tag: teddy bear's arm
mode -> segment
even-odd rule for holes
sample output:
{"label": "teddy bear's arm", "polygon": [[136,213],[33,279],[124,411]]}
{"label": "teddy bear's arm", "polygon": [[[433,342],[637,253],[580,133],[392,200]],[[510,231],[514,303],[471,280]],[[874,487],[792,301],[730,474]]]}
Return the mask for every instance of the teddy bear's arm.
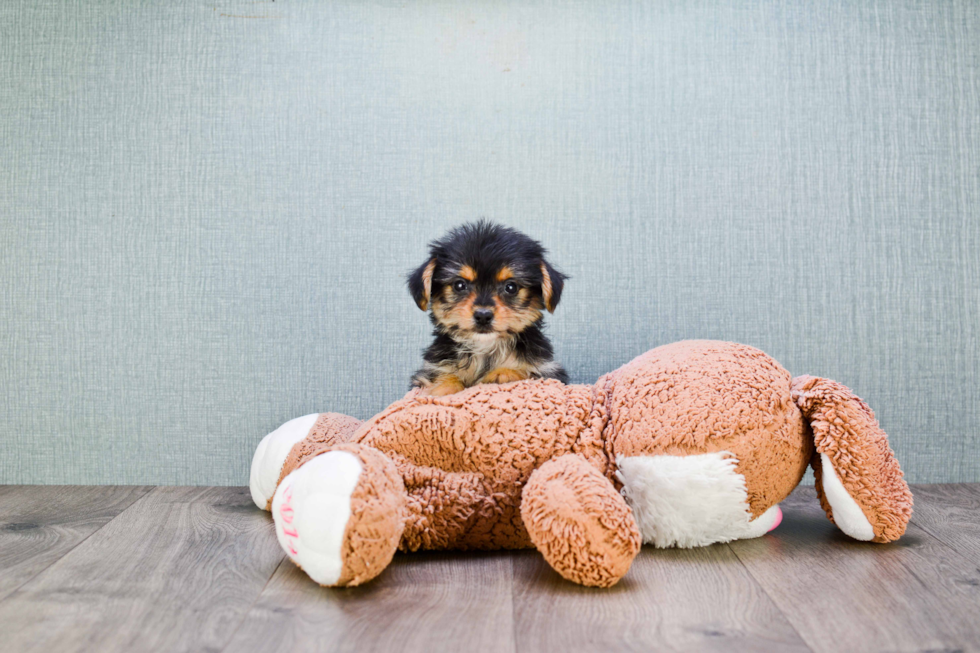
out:
{"label": "teddy bear's arm", "polygon": [[552,567],[566,579],[588,586],[611,587],[627,572],[641,545],[640,531],[630,508],[608,479],[579,455],[567,454],[547,462],[533,473],[523,491],[521,514],[531,540]]}
{"label": "teddy bear's arm", "polygon": [[400,548],[405,551],[427,550],[520,548],[531,546],[526,533],[520,523],[518,505],[508,493],[496,491],[493,481],[482,474],[470,472],[451,472],[435,467],[416,465],[403,456],[392,454],[392,458],[404,481],[407,493],[408,517]]}

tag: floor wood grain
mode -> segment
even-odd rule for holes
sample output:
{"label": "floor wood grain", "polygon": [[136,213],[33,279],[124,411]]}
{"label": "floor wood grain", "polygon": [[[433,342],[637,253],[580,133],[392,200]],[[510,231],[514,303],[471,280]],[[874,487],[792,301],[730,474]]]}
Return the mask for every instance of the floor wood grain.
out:
{"label": "floor wood grain", "polygon": [[394,651],[427,653],[435,651],[465,651],[469,653],[508,653],[514,650],[511,554],[506,552],[398,555],[388,569],[378,578],[364,586],[340,590],[323,588],[314,583],[288,559],[282,564],[226,651],[231,652],[289,651],[295,653],[310,651]]}
{"label": "floor wood grain", "polygon": [[362,651],[449,651],[521,653],[592,651],[967,651],[980,650],[980,484],[915,487],[916,511],[905,539],[887,546],[851,541],[827,521],[811,489],[801,488],[784,503],[784,524],[763,538],[690,550],[643,550],[624,580],[612,590],[586,589],[562,580],[535,551],[399,555],[379,578],[363,587],[341,590],[322,589],[284,557],[277,544],[268,513],[255,509],[245,488],[82,488],[0,487],[0,593],[0,650],[23,651]]}
{"label": "floor wood grain", "polygon": [[2,486],[0,490],[0,600],[58,560],[149,491],[150,487]]}
{"label": "floor wood grain", "polygon": [[696,549],[657,550],[646,546],[634,561],[626,577],[610,590],[589,589],[564,581],[535,550],[516,554],[514,600],[517,650],[562,652],[580,650],[625,651],[649,650],[652,643],[658,651],[755,651],[770,650],[803,651],[809,650],[783,615],[725,544]]}
{"label": "floor wood grain", "polygon": [[784,522],[774,533],[759,539],[734,542],[729,546],[814,651],[953,651],[976,650],[980,644],[980,571],[974,563],[912,523],[903,539],[888,545],[857,542],[844,535],[826,519],[812,488],[799,488],[784,504]]}
{"label": "floor wood grain", "polygon": [[969,559],[980,568],[980,496],[980,484],[961,484],[957,485],[916,485],[914,497],[915,504],[913,522],[927,532]]}
{"label": "floor wood grain", "polygon": [[136,501],[133,505],[54,564],[0,602],[0,632],[4,632],[4,646],[10,651],[129,651],[220,650],[227,643],[283,557],[267,514],[256,510],[245,488],[157,488]]}

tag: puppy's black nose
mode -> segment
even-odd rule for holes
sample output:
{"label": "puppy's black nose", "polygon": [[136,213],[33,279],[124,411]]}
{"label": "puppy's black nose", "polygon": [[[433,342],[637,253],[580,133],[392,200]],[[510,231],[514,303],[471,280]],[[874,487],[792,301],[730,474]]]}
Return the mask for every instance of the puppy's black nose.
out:
{"label": "puppy's black nose", "polygon": [[491,309],[479,308],[473,311],[473,316],[475,324],[482,327],[488,326],[493,321],[494,313]]}

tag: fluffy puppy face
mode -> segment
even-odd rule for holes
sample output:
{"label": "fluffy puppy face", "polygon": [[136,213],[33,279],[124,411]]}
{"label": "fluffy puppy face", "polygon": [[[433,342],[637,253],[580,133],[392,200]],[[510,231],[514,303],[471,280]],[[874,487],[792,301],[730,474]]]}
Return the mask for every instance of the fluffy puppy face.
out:
{"label": "fluffy puppy face", "polygon": [[565,277],[544,259],[545,250],[539,243],[515,230],[483,221],[458,227],[441,239],[430,244],[430,258],[408,276],[409,290],[421,310],[431,309],[433,321],[451,335],[462,340],[482,341],[517,334],[540,319],[543,310],[554,311],[560,299]]}

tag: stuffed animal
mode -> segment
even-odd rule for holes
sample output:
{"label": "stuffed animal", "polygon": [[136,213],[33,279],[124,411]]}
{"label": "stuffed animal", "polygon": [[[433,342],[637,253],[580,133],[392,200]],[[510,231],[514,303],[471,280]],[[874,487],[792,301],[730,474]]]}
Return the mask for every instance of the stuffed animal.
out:
{"label": "stuffed animal", "polygon": [[782,519],[779,504],[799,484],[808,463],[814,468],[818,497],[829,519],[848,535],[862,541],[889,542],[904,534],[913,500],[898,463],[870,408],[842,384],[808,375],[795,378],[763,352],[745,345],[711,341],[685,341],[653,349],[589,385],[565,385],[555,380],[524,380],[501,385],[480,385],[440,398],[413,391],[366,422],[335,413],[312,414],[288,422],[261,440],[251,465],[250,490],[257,505],[272,512],[277,538],[290,558],[322,586],[354,586],[378,576],[397,551],[537,548],[553,568],[566,579],[588,586],[611,587],[626,573],[643,542],[660,547],[692,547],[764,535]]}

